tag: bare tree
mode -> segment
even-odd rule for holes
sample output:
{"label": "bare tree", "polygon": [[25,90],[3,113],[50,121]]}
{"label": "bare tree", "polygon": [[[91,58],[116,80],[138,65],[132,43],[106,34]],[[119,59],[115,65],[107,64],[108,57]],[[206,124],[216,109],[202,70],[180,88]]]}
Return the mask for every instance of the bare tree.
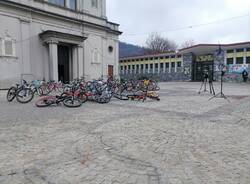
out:
{"label": "bare tree", "polygon": [[150,34],[146,41],[146,47],[149,48],[145,51],[148,53],[160,53],[168,51],[172,51],[177,49],[177,46],[175,42],[170,40],[169,39],[162,36],[159,33],[155,32]]}
{"label": "bare tree", "polygon": [[195,45],[195,43],[193,39],[189,39],[191,40],[188,40],[183,43],[182,42],[181,49],[190,47]]}

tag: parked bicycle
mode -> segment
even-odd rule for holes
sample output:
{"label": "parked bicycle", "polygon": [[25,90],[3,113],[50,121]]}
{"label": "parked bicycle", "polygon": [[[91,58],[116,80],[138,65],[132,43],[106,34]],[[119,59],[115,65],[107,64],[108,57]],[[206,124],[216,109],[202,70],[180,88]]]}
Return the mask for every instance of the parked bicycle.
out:
{"label": "parked bicycle", "polygon": [[23,80],[21,86],[20,84],[16,84],[16,86],[14,86],[10,87],[7,93],[7,101],[10,102],[11,102],[16,98],[19,103],[29,103],[34,97],[34,93],[31,88],[30,88],[25,80]]}

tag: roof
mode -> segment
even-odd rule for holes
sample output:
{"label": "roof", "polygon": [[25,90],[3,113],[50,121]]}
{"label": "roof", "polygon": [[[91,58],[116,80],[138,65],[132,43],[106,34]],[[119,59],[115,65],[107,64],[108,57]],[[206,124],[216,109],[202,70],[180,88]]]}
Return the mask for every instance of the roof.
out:
{"label": "roof", "polygon": [[184,50],[189,50],[194,48],[203,47],[218,47],[220,46],[225,48],[230,47],[235,47],[239,46],[239,47],[247,45],[250,45],[250,42],[237,42],[239,43],[224,44],[200,44],[185,48],[178,50],[181,52],[186,51]]}
{"label": "roof", "polygon": [[127,59],[138,59],[148,57],[158,57],[174,54],[179,54],[175,52],[177,51],[165,51],[167,52],[160,53],[156,53],[154,54],[150,53],[138,55],[129,56],[125,57],[121,57],[120,60]]}

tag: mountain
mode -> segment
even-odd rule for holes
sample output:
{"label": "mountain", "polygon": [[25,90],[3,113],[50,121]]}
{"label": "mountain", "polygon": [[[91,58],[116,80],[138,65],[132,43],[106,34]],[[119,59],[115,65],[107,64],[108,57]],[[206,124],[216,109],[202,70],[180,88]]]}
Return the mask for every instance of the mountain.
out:
{"label": "mountain", "polygon": [[119,42],[119,56],[120,58],[125,57],[140,55],[143,55],[145,52],[145,48],[135,45],[123,42]]}

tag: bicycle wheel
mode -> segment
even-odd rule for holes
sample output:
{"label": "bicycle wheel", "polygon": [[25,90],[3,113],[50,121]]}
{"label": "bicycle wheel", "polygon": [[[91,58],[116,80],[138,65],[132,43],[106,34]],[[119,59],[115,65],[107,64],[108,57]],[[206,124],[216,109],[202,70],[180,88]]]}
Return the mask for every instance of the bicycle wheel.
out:
{"label": "bicycle wheel", "polygon": [[54,99],[46,97],[47,98],[41,98],[37,100],[35,104],[36,106],[41,108],[50,106],[50,105],[54,104]]}
{"label": "bicycle wheel", "polygon": [[112,98],[101,96],[99,97],[98,97],[96,101],[101,104],[109,103],[111,99]]}
{"label": "bicycle wheel", "polygon": [[82,103],[85,103],[86,102],[88,98],[84,93],[81,93],[76,97],[80,99]]}
{"label": "bicycle wheel", "polygon": [[7,100],[8,102],[12,102],[13,100],[16,96],[16,92],[17,88],[15,87],[11,87],[8,91],[7,96]]}
{"label": "bicycle wheel", "polygon": [[45,92],[45,87],[43,86],[41,86],[37,88],[37,92],[39,96],[43,96]]}
{"label": "bicycle wheel", "polygon": [[21,89],[17,91],[17,93],[16,98],[19,103],[24,103],[22,104],[26,103],[29,103],[34,97],[34,92],[29,88],[23,88],[25,89]]}
{"label": "bicycle wheel", "polygon": [[77,98],[68,97],[70,98],[66,98],[63,102],[63,103],[66,107],[73,108],[80,107],[82,104],[81,100]]}

